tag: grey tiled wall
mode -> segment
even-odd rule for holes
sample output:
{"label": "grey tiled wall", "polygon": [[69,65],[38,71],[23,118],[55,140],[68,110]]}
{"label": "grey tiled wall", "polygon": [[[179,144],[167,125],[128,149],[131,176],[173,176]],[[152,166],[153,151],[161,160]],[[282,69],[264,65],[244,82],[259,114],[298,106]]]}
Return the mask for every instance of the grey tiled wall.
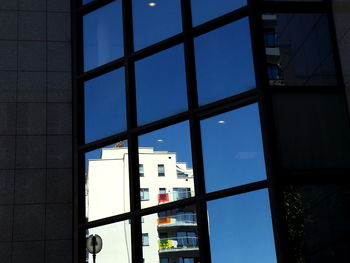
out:
{"label": "grey tiled wall", "polygon": [[70,0],[0,0],[0,197],[0,263],[41,263],[72,262],[72,114],[71,81]]}

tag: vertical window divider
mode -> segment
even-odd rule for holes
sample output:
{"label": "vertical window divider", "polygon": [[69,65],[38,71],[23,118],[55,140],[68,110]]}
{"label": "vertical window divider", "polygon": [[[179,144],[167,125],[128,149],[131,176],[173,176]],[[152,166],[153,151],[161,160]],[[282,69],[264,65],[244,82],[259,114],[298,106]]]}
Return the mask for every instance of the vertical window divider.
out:
{"label": "vertical window divider", "polygon": [[332,46],[332,51],[335,64],[335,67],[337,79],[337,87],[340,87],[342,90],[342,95],[344,99],[346,107],[348,121],[350,122],[350,104],[346,102],[346,96],[347,98],[346,90],[342,68],[339,50],[337,38],[336,27],[334,19],[333,9],[332,2],[331,0],[322,0],[325,1],[327,13],[328,22],[329,26],[330,38]]}
{"label": "vertical window divider", "polygon": [[181,4],[182,22],[184,38],[184,52],[185,56],[186,78],[188,103],[189,113],[190,113],[189,120],[192,154],[192,158],[194,173],[194,183],[196,203],[197,225],[200,261],[211,263],[208,223],[208,219],[206,201],[199,198],[205,194],[205,185],[203,163],[201,138],[200,133],[200,121],[196,116],[195,109],[198,109],[198,99],[196,75],[194,43],[193,34],[191,34],[192,26],[192,21],[191,2],[187,0],[181,0]]}
{"label": "vertical window divider", "polygon": [[135,71],[134,62],[130,59],[130,55],[134,52],[133,37],[132,12],[132,0],[122,0],[123,27],[124,41],[125,72],[126,94],[127,129],[128,149],[128,155],[129,157],[128,162],[129,166],[130,198],[131,224],[131,240],[132,262],[142,262],[142,237],[141,220],[140,216],[136,215],[135,212],[140,209],[140,190],[139,171],[138,148],[138,141],[137,134],[130,131],[137,127],[136,95],[135,78]]}
{"label": "vertical window divider", "polygon": [[[335,67],[337,79],[337,87],[341,87],[344,99],[345,101],[346,99],[345,84],[342,69],[340,56],[337,39],[335,22],[334,19],[333,9],[332,2],[331,0],[324,0],[327,7],[326,6],[328,22],[329,26],[330,38],[332,45],[332,51],[335,64]],[[346,108],[347,112],[348,119],[350,118],[349,109],[349,104],[345,102],[345,105],[348,105]]]}
{"label": "vertical window divider", "polygon": [[86,236],[85,229],[79,228],[79,225],[85,222],[85,205],[80,205],[85,203],[85,163],[83,154],[78,152],[78,148],[84,141],[85,134],[84,125],[84,89],[83,82],[78,80],[78,75],[82,72],[84,55],[83,57],[83,15],[75,12],[82,4],[82,0],[77,0],[75,1],[71,1],[71,37],[72,66],[72,111],[73,115],[72,122],[73,140],[72,144],[73,156],[73,186],[72,197],[74,210],[73,211],[73,242],[72,246],[73,250],[73,258],[74,262],[83,262],[86,256],[85,251],[85,242]]}
{"label": "vertical window divider", "polygon": [[267,64],[265,51],[264,36],[262,17],[263,13],[266,12],[264,4],[259,1],[252,0],[248,0],[249,24],[250,22],[251,37],[257,89],[260,121],[263,143],[267,181],[272,222],[277,262],[290,262],[290,258],[288,255],[288,244],[287,223],[284,216],[283,197],[281,182],[278,180],[279,170],[277,166],[278,158],[276,136],[274,136],[274,121],[272,112],[271,97],[271,91],[269,85],[269,80],[267,70]]}

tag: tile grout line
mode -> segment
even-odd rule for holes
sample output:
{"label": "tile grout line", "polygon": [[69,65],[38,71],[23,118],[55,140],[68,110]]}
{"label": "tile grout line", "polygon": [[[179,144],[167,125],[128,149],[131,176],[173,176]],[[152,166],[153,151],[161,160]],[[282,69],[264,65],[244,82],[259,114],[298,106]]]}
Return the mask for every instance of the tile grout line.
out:
{"label": "tile grout line", "polygon": [[44,255],[43,253],[44,262],[46,262],[46,258],[47,256],[46,251],[47,231],[46,233],[47,225],[47,185],[48,177],[47,179],[48,172],[47,168],[48,160],[48,103],[48,50],[48,14],[47,1],[45,1],[45,38],[44,36],[45,42],[45,72],[44,76],[45,78],[44,84],[45,82],[45,195],[44,216],[44,224],[43,237]]}
{"label": "tile grout line", "polygon": [[[16,51],[16,74],[16,78],[15,99],[15,103],[16,101],[15,110],[15,121],[14,142],[14,152],[13,169],[14,173],[13,174],[14,178],[13,179],[13,192],[12,211],[12,215],[11,244],[10,255],[11,257],[10,262],[12,263],[13,262],[14,254],[14,241],[15,219],[15,206],[16,184],[16,173],[17,151],[17,124],[18,118],[17,114],[18,109],[17,100],[18,95],[19,73],[18,75],[19,69],[19,40],[18,42],[19,36],[19,13],[17,10],[16,15],[16,19],[17,23],[16,28],[17,32]],[[19,0],[16,0],[17,4],[17,8],[19,5]]]}

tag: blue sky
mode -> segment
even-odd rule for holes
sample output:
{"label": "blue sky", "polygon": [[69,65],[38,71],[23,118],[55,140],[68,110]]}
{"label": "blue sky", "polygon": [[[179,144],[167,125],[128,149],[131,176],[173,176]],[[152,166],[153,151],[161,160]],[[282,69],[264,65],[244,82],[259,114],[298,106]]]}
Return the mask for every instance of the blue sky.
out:
{"label": "blue sky", "polygon": [[[208,192],[266,179],[258,109],[258,105],[254,104],[201,121],[201,128],[206,187]],[[269,263],[276,262],[273,241],[267,191],[263,190],[208,203],[213,262],[226,262]],[[199,103],[203,105],[256,87],[255,82],[248,19],[243,19],[194,39]],[[184,48],[181,44],[150,57],[135,62],[138,124],[143,125],[187,110],[187,99],[184,54]],[[89,142],[126,130],[125,91],[124,69],[122,68],[85,83],[85,95],[86,141]],[[120,1],[115,1],[84,18],[84,37],[85,71],[123,56],[123,43]],[[181,32],[180,1],[170,0],[145,1],[133,0],[134,15],[135,49],[138,50]],[[143,147],[153,147],[157,150],[176,152],[178,161],[192,165],[189,125],[187,121],[139,137],[139,145]],[[196,25],[245,5],[246,1],[219,0],[214,2],[206,0],[192,0],[193,22]],[[87,158],[99,158],[99,150],[87,154]],[[155,6],[150,6],[149,2],[154,2]]]}

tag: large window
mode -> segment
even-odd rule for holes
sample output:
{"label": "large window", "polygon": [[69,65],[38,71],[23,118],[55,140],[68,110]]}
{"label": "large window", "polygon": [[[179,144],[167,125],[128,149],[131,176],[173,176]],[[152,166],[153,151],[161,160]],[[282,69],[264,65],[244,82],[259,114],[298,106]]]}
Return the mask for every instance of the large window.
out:
{"label": "large window", "polygon": [[187,198],[191,197],[191,189],[189,188],[173,188],[173,196],[174,200],[178,200]]}
{"label": "large window", "polygon": [[[267,1],[224,0],[216,1],[199,0],[183,1],[178,0],[144,1],[135,0],[93,1],[85,0],[76,13],[77,28],[84,31],[77,44],[76,79],[77,166],[76,178],[78,213],[75,226],[80,237],[78,255],[84,255],[86,230],[91,229],[103,239],[104,248],[97,256],[97,262],[174,262],[185,263],[208,262],[276,262],[282,258],[287,248],[281,245],[275,247],[275,240],[283,240],[285,234],[282,199],[278,181],[279,157],[276,153],[275,137],[269,137],[273,119],[269,114],[269,95],[281,86],[287,86],[281,92],[290,92],[295,87],[310,85],[332,85],[336,82],[333,56],[328,36],[319,33],[328,26],[324,6],[318,3],[280,3],[275,7]],[[306,7],[302,14],[288,14],[290,7]],[[296,29],[303,21],[312,27],[303,27],[300,40]],[[308,15],[305,10],[312,10],[313,4],[319,14]],[[323,54],[321,59],[313,59],[316,53]],[[324,44],[315,47],[316,41]]]}

